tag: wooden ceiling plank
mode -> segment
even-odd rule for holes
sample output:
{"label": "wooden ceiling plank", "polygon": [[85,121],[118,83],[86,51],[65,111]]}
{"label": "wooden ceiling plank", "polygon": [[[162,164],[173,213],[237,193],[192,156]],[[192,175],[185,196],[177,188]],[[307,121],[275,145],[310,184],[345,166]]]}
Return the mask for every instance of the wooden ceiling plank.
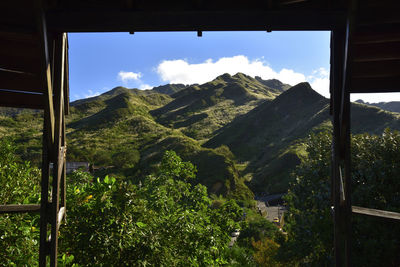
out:
{"label": "wooden ceiling plank", "polygon": [[0,70],[0,89],[15,90],[19,91],[32,92],[36,92],[41,93],[43,92],[42,87],[40,81],[40,79],[35,75],[23,73],[13,72],[8,71]]}
{"label": "wooden ceiling plank", "polygon": [[0,68],[6,69],[23,72],[34,74],[38,74],[40,65],[39,58],[29,58],[18,55],[2,54],[0,51]]}
{"label": "wooden ceiling plank", "polygon": [[400,59],[400,42],[392,42],[388,43],[379,43],[371,44],[355,45],[353,53],[354,53],[354,62],[378,61],[385,60],[396,60]]}
{"label": "wooden ceiling plank", "polygon": [[387,61],[365,62],[353,62],[352,71],[352,78],[362,78],[385,77],[391,77],[400,76],[400,60],[389,60]]}
{"label": "wooden ceiling plank", "polygon": [[20,92],[15,92],[0,90],[0,106],[8,107],[21,108],[38,109],[42,109],[44,108],[43,101],[43,95],[39,94],[32,94]]}
{"label": "wooden ceiling plank", "polygon": [[353,36],[353,44],[372,44],[381,43],[396,42],[400,42],[400,33],[399,31],[395,31],[393,32],[370,32],[358,33]]}
{"label": "wooden ceiling plank", "polygon": [[164,12],[160,11],[97,11],[90,12],[80,11],[47,11],[47,17],[49,30],[60,32],[106,32],[175,31],[195,31],[200,30],[204,31],[241,30],[260,30],[265,31],[268,27],[272,30],[330,30],[335,25],[343,23],[345,16],[344,11],[320,10],[314,10],[310,9],[306,10],[260,10],[249,11],[247,10],[235,11],[168,11]]}
{"label": "wooden ceiling plank", "polygon": [[37,35],[31,33],[11,32],[0,31],[0,42],[4,42],[2,41],[9,42],[17,42],[27,44],[31,44],[33,45],[38,43],[38,40]]}
{"label": "wooden ceiling plank", "polygon": [[396,77],[373,78],[352,78],[350,88],[350,93],[365,93],[396,92],[400,92],[400,77],[398,76]]}
{"label": "wooden ceiling plank", "polygon": [[28,57],[38,57],[39,49],[38,45],[36,44],[29,44],[16,41],[0,41],[0,54],[19,55],[17,56]]}

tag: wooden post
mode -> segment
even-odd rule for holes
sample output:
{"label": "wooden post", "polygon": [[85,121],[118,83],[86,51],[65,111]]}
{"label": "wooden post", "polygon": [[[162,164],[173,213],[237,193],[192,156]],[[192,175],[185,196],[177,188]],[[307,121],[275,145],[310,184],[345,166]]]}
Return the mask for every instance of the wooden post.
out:
{"label": "wooden post", "polygon": [[50,222],[51,226],[50,253],[50,266],[57,266],[58,231],[59,227],[59,222],[61,221],[63,214],[60,214],[61,219],[59,219],[60,205],[60,185],[64,169],[64,148],[63,144],[64,136],[63,132],[64,126],[64,88],[65,46],[65,34],[61,33],[62,34],[56,34],[55,39],[55,49],[54,72],[54,104],[55,112],[55,128],[53,152],[54,157],[52,187],[51,218]]}
{"label": "wooden post", "polygon": [[332,46],[331,50],[332,70],[331,95],[333,119],[332,165],[332,201],[334,208],[334,240],[335,266],[351,266],[351,248],[351,200],[350,153],[350,99],[347,80],[349,75],[347,67],[348,63],[347,37],[346,32],[343,28],[337,28],[332,33]]}
{"label": "wooden post", "polygon": [[[65,132],[65,110],[64,91],[68,89],[63,87],[69,85],[65,80],[68,74],[65,69],[67,56],[66,39],[66,34],[60,33],[48,35],[43,11],[41,9],[41,2],[37,0],[38,18],[38,24],[42,55],[42,66],[41,70],[42,82],[42,88],[44,88],[44,104],[43,146],[42,169],[40,219],[40,231],[39,266],[47,266],[47,257],[50,256],[50,266],[57,266],[58,233],[60,224],[65,214],[66,179],[65,156],[66,147]],[[51,161],[53,164],[53,170],[51,184],[50,183],[50,172],[49,167]],[[49,199],[49,187],[51,187],[51,199]],[[60,200],[60,190],[62,197],[61,202]]]}
{"label": "wooden post", "polygon": [[334,242],[335,266],[351,266],[351,170],[350,131],[350,89],[349,91],[351,53],[350,52],[350,24],[348,20],[345,27],[338,27],[332,32],[331,45],[331,97],[333,121],[332,162],[332,201],[334,208]]}

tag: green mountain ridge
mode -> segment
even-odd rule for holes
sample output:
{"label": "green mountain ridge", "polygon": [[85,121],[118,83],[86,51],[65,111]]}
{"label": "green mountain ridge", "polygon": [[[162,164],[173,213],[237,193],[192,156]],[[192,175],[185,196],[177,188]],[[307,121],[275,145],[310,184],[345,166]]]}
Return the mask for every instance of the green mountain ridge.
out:
{"label": "green mountain ridge", "polygon": [[[130,89],[123,87],[117,87],[98,96],[75,101],[70,104],[70,114],[67,119],[68,161],[86,161],[105,168],[99,171],[101,175],[110,174],[137,182],[153,169],[165,150],[175,150],[184,160],[193,162],[198,168],[197,182],[207,186],[210,194],[220,194],[242,200],[251,199],[253,194],[249,187],[255,192],[266,192],[270,193],[285,192],[290,181],[290,174],[294,169],[306,156],[304,140],[310,133],[331,129],[329,110],[329,100],[315,92],[308,83],[301,83],[292,87],[277,80],[264,80],[239,73],[234,75],[224,74],[207,83],[190,85],[165,85],[149,90]],[[18,153],[39,166],[41,155],[41,131],[43,123],[40,111],[23,111],[2,108],[0,114],[0,136],[11,136],[20,144]],[[379,108],[353,102],[351,108],[353,133],[369,132],[380,135],[385,128],[400,129],[400,114],[385,111]]]}
{"label": "green mountain ridge", "polygon": [[[306,155],[303,140],[312,132],[331,129],[331,118],[329,114],[329,100],[315,92],[308,83],[301,83],[287,90],[270,102],[265,102],[245,115],[237,118],[220,130],[215,137],[206,142],[204,146],[213,148],[222,145],[227,145],[240,162],[248,162],[242,174],[247,174],[251,180],[249,187],[256,191],[276,193],[277,192],[285,192],[288,187],[290,174]],[[368,132],[374,134],[381,134],[386,127],[399,130],[400,126],[399,116],[377,108],[353,103],[351,107],[352,121],[352,133],[359,133]]]}
{"label": "green mountain ridge", "polygon": [[275,98],[280,93],[279,89],[272,88],[268,87],[256,79],[241,73],[232,76],[228,74],[223,74],[212,81],[201,85],[192,85],[170,96],[175,100],[162,107],[151,112],[158,122],[168,127],[181,129],[183,133],[198,140],[207,140],[219,129],[231,121],[236,117],[246,113],[264,101],[269,101]]}
{"label": "green mountain ridge", "polygon": [[364,102],[364,101],[359,99],[359,100],[355,101],[358,103],[377,107],[387,111],[395,112],[400,113],[400,101],[396,101],[384,102],[374,103]]}

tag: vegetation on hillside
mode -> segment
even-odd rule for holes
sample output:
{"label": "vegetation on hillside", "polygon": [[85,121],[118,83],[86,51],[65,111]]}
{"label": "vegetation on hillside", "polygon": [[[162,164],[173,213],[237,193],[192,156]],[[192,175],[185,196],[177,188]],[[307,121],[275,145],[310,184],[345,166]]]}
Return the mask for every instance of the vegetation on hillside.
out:
{"label": "vegetation on hillside", "polygon": [[[59,250],[59,266],[159,266],[219,266],[223,265],[240,266],[254,266],[253,252],[259,248],[250,246],[243,247],[235,245],[233,249],[228,248],[230,233],[236,229],[244,229],[248,238],[260,238],[259,229],[245,220],[243,209],[233,200],[220,199],[216,201],[209,198],[206,187],[200,184],[193,185],[189,182],[195,178],[196,167],[189,162],[185,162],[172,151],[166,151],[158,168],[153,174],[149,175],[139,184],[132,184],[129,180],[110,177],[96,178],[87,173],[77,171],[68,176],[67,200],[68,210],[67,221],[60,227]],[[15,215],[5,214],[0,216],[0,266],[32,266],[38,262],[39,214],[25,214]],[[0,182],[7,188],[11,186],[14,194],[12,198],[7,194],[0,194],[0,203],[16,203],[39,202],[39,193],[37,189],[39,178],[38,170],[14,157],[15,146],[8,140],[2,139],[0,146]],[[277,229],[265,220],[262,236],[274,236]],[[251,219],[260,221],[260,217],[253,215]],[[13,176],[11,184],[9,176]]]}

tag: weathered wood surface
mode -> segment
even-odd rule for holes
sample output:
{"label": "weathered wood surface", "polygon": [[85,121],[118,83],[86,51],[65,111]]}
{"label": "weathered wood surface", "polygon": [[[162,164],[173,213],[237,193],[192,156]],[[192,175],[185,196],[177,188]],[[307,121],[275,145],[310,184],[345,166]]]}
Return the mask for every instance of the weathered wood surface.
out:
{"label": "weathered wood surface", "polygon": [[9,204],[5,205],[0,205],[0,214],[5,213],[17,213],[36,212],[40,212],[40,204]]}
{"label": "weathered wood surface", "polygon": [[356,206],[352,206],[352,212],[358,214],[371,216],[383,218],[388,219],[400,220],[400,213],[396,212],[387,211],[375,209],[368,208]]}

